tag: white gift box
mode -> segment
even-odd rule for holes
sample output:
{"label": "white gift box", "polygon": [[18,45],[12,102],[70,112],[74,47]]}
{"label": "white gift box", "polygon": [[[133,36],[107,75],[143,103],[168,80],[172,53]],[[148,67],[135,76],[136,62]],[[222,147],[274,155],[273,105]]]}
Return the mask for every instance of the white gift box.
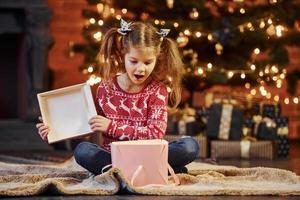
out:
{"label": "white gift box", "polygon": [[92,131],[88,123],[89,119],[97,114],[90,87],[87,83],[82,83],[84,84],[80,84],[37,94],[42,117],[45,125],[49,127],[48,142],[52,143],[76,137],[82,136],[93,132]]}

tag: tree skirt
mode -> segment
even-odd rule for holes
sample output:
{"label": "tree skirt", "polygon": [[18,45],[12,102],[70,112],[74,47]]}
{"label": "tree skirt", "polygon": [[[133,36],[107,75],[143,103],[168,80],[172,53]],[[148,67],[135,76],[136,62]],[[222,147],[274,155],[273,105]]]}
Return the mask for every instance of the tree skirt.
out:
{"label": "tree skirt", "polygon": [[152,185],[141,187],[132,187],[120,170],[114,168],[98,176],[94,176],[81,167],[72,158],[62,163],[56,164],[51,163],[31,164],[16,164],[0,162],[0,196],[28,196],[46,193],[72,195],[112,195],[118,193],[119,191],[138,194],[151,195],[300,195],[300,177],[290,171],[280,169],[260,167],[250,168],[239,168],[231,166],[227,166],[213,165],[195,162],[188,165],[189,174],[178,174],[181,184],[178,186],[174,185],[170,177],[169,184],[164,186]]}

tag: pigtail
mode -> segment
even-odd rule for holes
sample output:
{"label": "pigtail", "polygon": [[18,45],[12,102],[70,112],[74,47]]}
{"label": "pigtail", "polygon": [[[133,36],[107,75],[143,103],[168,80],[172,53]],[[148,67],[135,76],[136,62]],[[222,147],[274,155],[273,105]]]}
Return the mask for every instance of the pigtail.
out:
{"label": "pigtail", "polygon": [[[161,44],[161,52],[159,56],[159,67],[157,67],[157,71],[156,75],[160,75],[165,77],[160,77],[159,79],[164,81],[171,89],[171,92],[169,96],[170,102],[172,107],[174,108],[180,103],[181,99],[181,85],[182,76],[184,71],[183,67],[183,63],[177,46],[175,42],[171,39],[166,37],[164,37]],[[162,72],[167,72],[165,73]]]}
{"label": "pigtail", "polygon": [[111,78],[121,71],[122,69],[121,64],[122,66],[122,56],[120,44],[121,37],[118,33],[116,28],[111,28],[111,29],[107,31],[104,37],[98,56],[98,61],[100,65],[100,76],[105,80]]}

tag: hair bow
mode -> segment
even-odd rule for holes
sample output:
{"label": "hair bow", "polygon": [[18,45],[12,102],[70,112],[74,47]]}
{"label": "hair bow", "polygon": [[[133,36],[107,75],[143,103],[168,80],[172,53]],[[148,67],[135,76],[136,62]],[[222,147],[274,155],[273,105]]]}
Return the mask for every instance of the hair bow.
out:
{"label": "hair bow", "polygon": [[121,27],[117,29],[117,32],[122,35],[123,35],[123,36],[127,34],[127,32],[131,31],[130,27],[132,23],[132,22],[127,23],[125,20],[121,19],[120,21],[120,25]]}
{"label": "hair bow", "polygon": [[157,32],[156,33],[162,37],[165,37],[169,34],[170,30],[171,29],[161,29]]}

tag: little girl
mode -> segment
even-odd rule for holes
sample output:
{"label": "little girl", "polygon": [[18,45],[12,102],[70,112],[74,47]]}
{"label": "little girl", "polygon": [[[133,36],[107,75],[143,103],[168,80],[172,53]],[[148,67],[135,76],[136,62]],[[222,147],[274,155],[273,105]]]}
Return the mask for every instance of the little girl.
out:
{"label": "little girl", "polygon": [[[169,31],[168,29],[162,29],[159,31],[150,24],[140,22],[128,23],[121,19],[121,28],[112,28],[105,34],[98,58],[102,67],[100,72],[103,79],[97,90],[96,99],[96,105],[99,115],[93,117],[88,121],[93,132],[102,134],[103,138],[103,143],[101,147],[89,142],[83,142],[78,144],[74,152],[74,156],[78,164],[95,174],[99,174],[104,166],[111,164],[110,144],[114,141],[134,140],[145,139],[159,139],[163,138],[166,130],[167,117],[168,94],[167,85],[170,90],[170,95],[169,99],[172,106],[176,107],[180,101],[181,83],[181,78],[183,70],[183,66],[177,46],[172,40],[166,37]],[[184,166],[194,160],[197,156],[199,149],[198,144],[192,137],[185,137],[169,143],[169,152],[168,161],[176,173],[184,173],[188,171]],[[48,128],[42,123],[38,123],[37,127],[42,138],[47,141]]]}

